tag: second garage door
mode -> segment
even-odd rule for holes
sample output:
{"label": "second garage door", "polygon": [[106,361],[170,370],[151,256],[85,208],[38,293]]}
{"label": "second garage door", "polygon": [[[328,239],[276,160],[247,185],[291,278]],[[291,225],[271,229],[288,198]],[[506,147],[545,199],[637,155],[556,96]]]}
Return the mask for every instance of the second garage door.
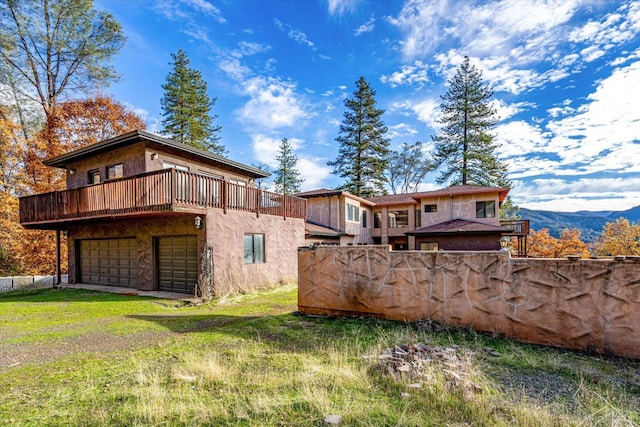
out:
{"label": "second garage door", "polygon": [[198,277],[198,259],[197,236],[175,236],[161,237],[157,238],[157,244],[158,280],[159,290],[173,292],[191,293],[194,292]]}
{"label": "second garage door", "polygon": [[81,240],[79,244],[80,264],[80,271],[79,278],[81,283],[136,288],[138,275],[136,256],[137,252],[136,239],[129,238],[121,239],[95,239]]}

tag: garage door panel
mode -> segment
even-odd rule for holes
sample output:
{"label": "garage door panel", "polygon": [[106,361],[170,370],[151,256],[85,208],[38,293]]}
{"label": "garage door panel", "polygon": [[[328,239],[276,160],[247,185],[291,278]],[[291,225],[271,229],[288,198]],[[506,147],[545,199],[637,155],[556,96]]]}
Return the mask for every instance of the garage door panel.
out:
{"label": "garage door panel", "polygon": [[117,286],[133,287],[137,286],[137,278],[138,272],[136,259],[136,240],[132,238],[125,239],[93,239],[80,241],[80,282],[84,283]]}
{"label": "garage door panel", "polygon": [[157,238],[157,250],[158,258],[157,260],[159,289],[164,291],[193,292],[198,278],[198,261],[197,236],[168,236]]}

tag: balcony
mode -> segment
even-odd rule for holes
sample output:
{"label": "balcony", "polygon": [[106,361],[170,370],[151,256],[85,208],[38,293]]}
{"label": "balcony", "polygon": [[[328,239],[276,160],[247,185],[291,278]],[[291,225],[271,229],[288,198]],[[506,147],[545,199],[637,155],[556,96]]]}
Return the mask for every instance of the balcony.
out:
{"label": "balcony", "polygon": [[26,228],[58,229],[69,223],[97,219],[180,213],[206,214],[206,208],[248,212],[302,219],[306,218],[306,200],[269,192],[232,183],[219,179],[173,169],[166,169],[79,188],[34,195],[20,198],[20,222]]}
{"label": "balcony", "polygon": [[504,236],[526,236],[529,234],[530,230],[529,224],[529,220],[500,220],[500,225],[501,227],[513,230],[511,233],[505,233]]}

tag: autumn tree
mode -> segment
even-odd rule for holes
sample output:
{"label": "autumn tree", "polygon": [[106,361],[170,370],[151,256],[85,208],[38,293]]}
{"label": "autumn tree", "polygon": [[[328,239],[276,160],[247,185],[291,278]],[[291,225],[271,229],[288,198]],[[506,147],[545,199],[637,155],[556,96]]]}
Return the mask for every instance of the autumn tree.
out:
{"label": "autumn tree", "polygon": [[215,105],[217,98],[210,99],[207,93],[207,86],[199,71],[189,67],[190,61],[185,51],[181,49],[176,53],[171,55],[173,59],[172,63],[173,68],[166,78],[166,83],[161,86],[165,91],[160,103],[163,109],[162,132],[177,142],[185,144],[220,155],[226,155],[227,151],[225,147],[219,143],[220,138],[219,134],[221,127],[214,124],[217,115],[211,115],[211,108]]}
{"label": "autumn tree", "polygon": [[293,151],[293,147],[287,138],[282,138],[276,158],[277,163],[277,167],[274,172],[274,177],[275,191],[285,195],[290,195],[300,192],[300,186],[303,181],[300,177],[300,173],[297,167],[298,158]]}
{"label": "autumn tree", "polygon": [[565,229],[562,231],[559,239],[550,236],[547,227],[538,231],[531,230],[528,241],[527,254],[532,257],[549,258],[559,258],[571,255],[577,255],[583,257],[589,256],[588,246],[580,240],[581,231],[577,228],[569,229]]}
{"label": "autumn tree", "polygon": [[431,160],[425,153],[422,141],[418,141],[412,144],[403,143],[398,151],[390,151],[387,168],[385,174],[385,178],[393,194],[416,192],[420,183],[422,183],[428,172],[432,170],[433,166]]}
{"label": "autumn tree", "polygon": [[628,219],[624,218],[620,218],[613,222],[608,222],[603,228],[601,236],[597,241],[594,248],[595,254],[602,256],[625,255],[640,255],[640,224],[636,223],[634,224],[630,223]]}
{"label": "autumn tree", "polygon": [[498,160],[495,152],[499,146],[495,141],[495,136],[490,133],[498,121],[496,109],[490,103],[493,92],[483,81],[481,71],[471,64],[466,56],[453,78],[448,81],[449,87],[445,95],[441,96],[442,102],[440,106],[442,116],[436,121],[442,125],[439,135],[432,137],[434,144],[433,155],[436,167],[443,169],[436,181],[439,185],[448,182],[452,185],[465,184],[505,187],[511,186],[507,174],[507,166]]}
{"label": "autumn tree", "polygon": [[384,185],[385,181],[384,174],[388,164],[389,142],[386,137],[387,129],[382,120],[384,110],[376,108],[375,91],[364,78],[360,77],[356,84],[356,89],[353,93],[353,97],[345,100],[346,111],[339,129],[339,135],[336,139],[340,146],[338,155],[335,161],[331,161],[327,164],[333,167],[333,173],[347,180],[340,188],[360,197],[368,197],[385,193]]}

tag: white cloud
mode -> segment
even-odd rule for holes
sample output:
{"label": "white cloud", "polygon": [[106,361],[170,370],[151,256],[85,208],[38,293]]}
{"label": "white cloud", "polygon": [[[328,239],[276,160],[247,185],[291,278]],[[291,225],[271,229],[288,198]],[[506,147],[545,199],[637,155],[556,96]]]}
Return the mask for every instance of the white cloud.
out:
{"label": "white cloud", "polygon": [[440,126],[436,121],[440,114],[439,111],[440,102],[434,98],[432,99],[427,99],[415,102],[409,101],[397,102],[392,104],[392,110],[400,112],[407,111],[414,115],[422,122],[432,129],[436,129]]}
{"label": "white cloud", "polygon": [[296,92],[296,87],[294,83],[282,81],[272,77],[253,77],[243,83],[243,92],[251,98],[239,111],[239,118],[243,124],[266,130],[272,130],[289,127],[300,126],[303,121],[312,115],[306,111],[300,94]]}
{"label": "white cloud", "polygon": [[354,32],[355,37],[362,35],[361,34],[373,31],[375,27],[374,22],[375,24],[375,18],[373,17],[366,22],[358,27]]}
{"label": "white cloud", "polygon": [[283,23],[279,20],[276,17],[273,22],[276,27],[287,34],[289,38],[290,38],[300,45],[305,45],[313,50],[316,49],[313,42],[308,39],[307,35],[303,32],[288,25]]}
{"label": "white cloud", "polygon": [[409,84],[407,85],[417,84],[420,89],[425,83],[429,81],[428,74],[428,70],[429,66],[419,61],[414,61],[413,65],[405,65],[401,67],[401,71],[396,71],[390,76],[382,75],[380,79],[382,82],[388,84],[394,88],[400,85]]}
{"label": "white cloud", "polygon": [[327,0],[328,7],[328,11],[330,15],[341,15],[348,11],[353,11],[357,5],[360,0]]}

